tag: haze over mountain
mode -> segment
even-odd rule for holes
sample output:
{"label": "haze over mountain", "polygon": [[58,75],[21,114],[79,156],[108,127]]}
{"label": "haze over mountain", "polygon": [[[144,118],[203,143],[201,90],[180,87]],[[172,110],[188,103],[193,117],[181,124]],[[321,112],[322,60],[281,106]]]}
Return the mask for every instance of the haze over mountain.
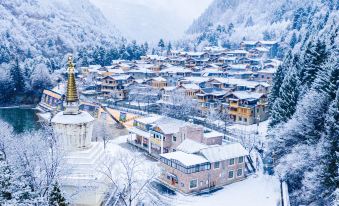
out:
{"label": "haze over mountain", "polygon": [[183,36],[185,32],[194,19],[198,17],[208,6],[212,0],[133,0],[89,0],[94,4],[99,7],[107,18],[121,31],[124,36],[131,39],[135,39],[139,41],[153,41],[157,42],[161,37],[170,40],[178,39]]}

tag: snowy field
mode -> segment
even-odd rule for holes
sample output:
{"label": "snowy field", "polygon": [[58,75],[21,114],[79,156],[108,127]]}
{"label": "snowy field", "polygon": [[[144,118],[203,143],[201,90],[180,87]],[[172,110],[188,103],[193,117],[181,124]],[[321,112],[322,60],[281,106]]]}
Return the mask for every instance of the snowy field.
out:
{"label": "snowy field", "polygon": [[[262,174],[262,170],[242,181],[225,186],[223,189],[207,195],[195,196],[186,196],[177,192],[175,196],[167,196],[163,198],[169,199],[175,206],[204,206],[209,205],[218,206],[231,204],[239,206],[276,206],[279,199],[280,192],[279,187],[279,180],[274,176],[270,176]],[[126,152],[135,152],[137,151],[132,151],[126,142],[128,136],[122,136],[110,141],[107,148],[109,152],[113,155],[123,151]],[[158,163],[145,157],[143,160],[145,169],[152,167],[158,167]]]}

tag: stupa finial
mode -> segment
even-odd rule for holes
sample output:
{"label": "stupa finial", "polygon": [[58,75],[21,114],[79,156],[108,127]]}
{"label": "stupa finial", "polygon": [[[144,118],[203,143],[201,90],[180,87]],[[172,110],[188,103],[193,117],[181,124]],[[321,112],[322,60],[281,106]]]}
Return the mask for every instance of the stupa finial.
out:
{"label": "stupa finial", "polygon": [[68,80],[67,84],[66,99],[66,103],[77,102],[79,101],[76,84],[74,70],[73,57],[70,55],[68,58]]}

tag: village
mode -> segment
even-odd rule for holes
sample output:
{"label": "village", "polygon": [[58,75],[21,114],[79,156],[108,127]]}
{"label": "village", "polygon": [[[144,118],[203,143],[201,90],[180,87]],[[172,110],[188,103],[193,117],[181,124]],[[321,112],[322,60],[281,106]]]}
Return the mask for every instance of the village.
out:
{"label": "village", "polygon": [[[142,152],[148,157],[157,161],[161,171],[156,175],[157,183],[182,194],[197,194],[215,190],[229,184],[243,180],[257,172],[262,161],[258,150],[262,150],[268,118],[267,97],[270,91],[273,76],[281,61],[270,57],[278,43],[271,41],[243,41],[236,50],[230,50],[218,47],[207,47],[201,52],[169,51],[164,56],[156,55],[148,55],[137,61],[114,60],[110,66],[91,65],[87,67],[74,68],[74,72],[80,97],[79,106],[80,110],[89,112],[102,126],[95,125],[102,131],[94,130],[91,142],[103,141],[105,145],[114,139],[123,137],[125,142]],[[56,112],[64,110],[65,93],[69,86],[62,82],[51,90],[45,89],[38,108],[40,118],[49,121],[55,118]],[[270,169],[272,165],[266,166],[265,172],[272,173]],[[69,75],[67,69],[62,75]]]}

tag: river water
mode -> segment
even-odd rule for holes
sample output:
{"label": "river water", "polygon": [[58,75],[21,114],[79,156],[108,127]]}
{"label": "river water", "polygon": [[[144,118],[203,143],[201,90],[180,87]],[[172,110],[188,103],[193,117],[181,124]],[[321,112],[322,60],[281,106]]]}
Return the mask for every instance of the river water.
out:
{"label": "river water", "polygon": [[40,123],[38,122],[38,118],[36,114],[36,110],[29,108],[0,108],[0,119],[10,124],[13,128],[15,133],[21,133],[27,131],[36,130],[40,128]]}

